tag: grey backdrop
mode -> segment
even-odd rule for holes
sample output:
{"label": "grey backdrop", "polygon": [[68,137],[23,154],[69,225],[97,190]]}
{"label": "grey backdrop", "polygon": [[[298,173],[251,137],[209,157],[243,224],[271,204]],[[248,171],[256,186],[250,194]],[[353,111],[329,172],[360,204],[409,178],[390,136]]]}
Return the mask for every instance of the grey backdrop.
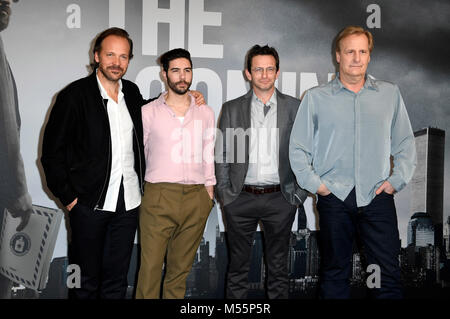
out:
{"label": "grey backdrop", "polygon": [[[280,76],[279,86],[297,97],[317,79],[319,84],[327,81],[329,74],[334,72],[332,41],[340,29],[349,24],[366,26],[366,20],[372,14],[366,10],[371,3],[380,7],[381,28],[371,29],[376,42],[368,72],[375,77],[394,82],[400,86],[414,131],[430,125],[450,132],[450,92],[449,88],[450,26],[448,22],[450,3],[444,0],[416,1],[345,0],[341,1],[247,0],[178,0],[178,5],[185,2],[185,29],[180,31],[170,31],[168,24],[160,24],[157,40],[159,54],[169,49],[169,32],[184,32],[185,36],[184,46],[189,49],[188,38],[203,36],[203,43],[223,45],[223,58],[193,57],[194,67],[207,69],[209,73],[215,73],[221,86],[204,83],[202,77],[197,77],[198,89],[204,93],[210,105],[219,113],[222,102],[245,91],[240,73],[243,69],[245,52],[254,44],[268,44],[277,48],[280,54],[281,70],[287,77]],[[92,39],[115,20],[109,13],[110,5],[121,5],[121,0],[22,0],[13,6],[10,26],[2,34],[7,54],[17,82],[22,123],[21,142],[29,190],[35,204],[56,208],[54,201],[46,190],[38,160],[43,128],[56,93],[73,80],[87,75]],[[135,81],[139,73],[147,67],[156,66],[156,55],[142,55],[143,19],[149,19],[151,14],[143,12],[143,3],[159,3],[160,8],[168,8],[176,2],[159,0],[126,0],[124,6],[125,27],[135,41],[135,57],[131,62],[126,78]],[[195,4],[204,4],[204,11],[220,13],[221,26],[205,26],[202,32],[188,32],[189,20],[202,20],[201,16],[189,15],[189,1]],[[406,227],[411,214],[409,208],[410,194],[407,188],[396,197],[402,246],[406,246]],[[450,209],[449,194],[450,140],[447,136],[446,145],[444,219],[448,216]],[[72,14],[66,10],[72,3],[80,7],[80,28],[68,28],[66,19]],[[54,256],[66,256],[66,231],[62,224]],[[208,223],[207,240],[214,236],[218,217],[214,210]],[[142,92],[145,96],[158,94],[162,86],[154,84]]]}

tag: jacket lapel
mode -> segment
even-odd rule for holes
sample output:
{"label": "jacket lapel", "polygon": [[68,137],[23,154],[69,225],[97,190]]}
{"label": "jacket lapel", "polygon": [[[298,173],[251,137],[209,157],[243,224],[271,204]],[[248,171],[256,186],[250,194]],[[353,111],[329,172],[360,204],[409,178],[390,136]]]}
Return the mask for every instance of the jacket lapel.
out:
{"label": "jacket lapel", "polygon": [[241,109],[242,123],[242,127],[245,131],[246,130],[251,127],[251,104],[253,92],[251,89],[243,98],[243,101]]}
{"label": "jacket lapel", "polygon": [[[253,93],[251,89],[246,95],[245,94],[242,101],[241,112],[241,117],[242,121],[240,124],[242,125],[237,125],[237,127],[242,127],[245,131],[251,127],[251,104]],[[248,140],[249,141],[245,143],[245,170],[246,172],[248,168],[249,158],[249,145],[250,141]],[[237,152],[236,148],[234,152]]]}
{"label": "jacket lapel", "polygon": [[277,126],[280,130],[280,137],[282,136],[281,132],[285,127],[289,119],[288,118],[287,110],[284,106],[285,98],[283,94],[276,89],[277,99]]}

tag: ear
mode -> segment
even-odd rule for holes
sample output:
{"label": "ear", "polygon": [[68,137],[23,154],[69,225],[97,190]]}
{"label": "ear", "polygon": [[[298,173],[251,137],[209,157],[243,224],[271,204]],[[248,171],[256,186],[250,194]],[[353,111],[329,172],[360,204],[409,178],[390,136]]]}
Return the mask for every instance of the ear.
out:
{"label": "ear", "polygon": [[276,74],[276,78],[274,79],[278,79],[280,72],[279,68]]}
{"label": "ear", "polygon": [[251,83],[252,79],[252,76],[250,72],[246,69],[245,70],[245,74],[249,82],[250,81]]}
{"label": "ear", "polygon": [[340,52],[336,51],[336,59],[337,63],[340,63]]}
{"label": "ear", "polygon": [[95,62],[99,63],[99,59],[98,52],[95,52],[94,55]]}

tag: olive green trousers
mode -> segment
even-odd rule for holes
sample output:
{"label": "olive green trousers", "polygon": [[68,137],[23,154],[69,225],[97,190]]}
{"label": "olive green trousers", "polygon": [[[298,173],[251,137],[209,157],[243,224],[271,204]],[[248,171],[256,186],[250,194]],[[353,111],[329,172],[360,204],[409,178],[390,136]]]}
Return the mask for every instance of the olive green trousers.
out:
{"label": "olive green trousers", "polygon": [[[192,185],[169,183],[146,183],[142,200],[139,219],[141,258],[136,295],[136,299],[160,299],[162,290],[162,299],[183,299],[186,291],[186,279],[190,271],[206,225],[207,219],[214,203],[209,196],[203,184]],[[164,261],[165,261],[165,273],[162,287],[161,284]]]}

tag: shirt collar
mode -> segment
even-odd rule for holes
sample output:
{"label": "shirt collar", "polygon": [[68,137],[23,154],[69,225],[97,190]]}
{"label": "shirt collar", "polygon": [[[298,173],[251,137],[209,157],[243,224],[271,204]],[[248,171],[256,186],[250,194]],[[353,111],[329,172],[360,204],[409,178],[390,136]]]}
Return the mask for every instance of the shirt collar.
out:
{"label": "shirt collar", "polygon": [[[111,99],[104,88],[98,76],[98,70],[97,68],[96,75],[96,76],[99,88],[100,88],[100,92],[103,99]],[[122,82],[120,78],[119,81],[119,89],[118,100],[120,100],[121,99],[123,95],[122,90]]]}
{"label": "shirt collar", "polygon": [[[160,104],[164,105],[168,108],[169,108],[171,112],[173,112],[171,108],[166,104],[166,100],[165,97],[167,93],[167,91],[165,91],[161,93],[157,100],[159,105]],[[195,100],[195,99],[191,93],[190,92],[186,93],[190,96],[190,104],[189,108],[191,108],[196,105]]]}
{"label": "shirt collar", "polygon": [[[277,99],[276,90],[274,90],[274,91],[268,102],[268,105],[275,106],[277,105]],[[253,92],[252,97],[252,101],[257,103],[263,105],[265,104],[258,98],[254,92]]]}
{"label": "shirt collar", "polygon": [[[333,79],[331,84],[332,86],[332,91],[333,95],[337,94],[340,90],[345,89],[345,87],[342,83],[339,78],[339,72],[336,72],[335,78]],[[363,87],[363,88],[368,89],[370,89],[378,91],[378,87],[375,81],[370,75],[366,74],[365,77],[365,81]]]}

